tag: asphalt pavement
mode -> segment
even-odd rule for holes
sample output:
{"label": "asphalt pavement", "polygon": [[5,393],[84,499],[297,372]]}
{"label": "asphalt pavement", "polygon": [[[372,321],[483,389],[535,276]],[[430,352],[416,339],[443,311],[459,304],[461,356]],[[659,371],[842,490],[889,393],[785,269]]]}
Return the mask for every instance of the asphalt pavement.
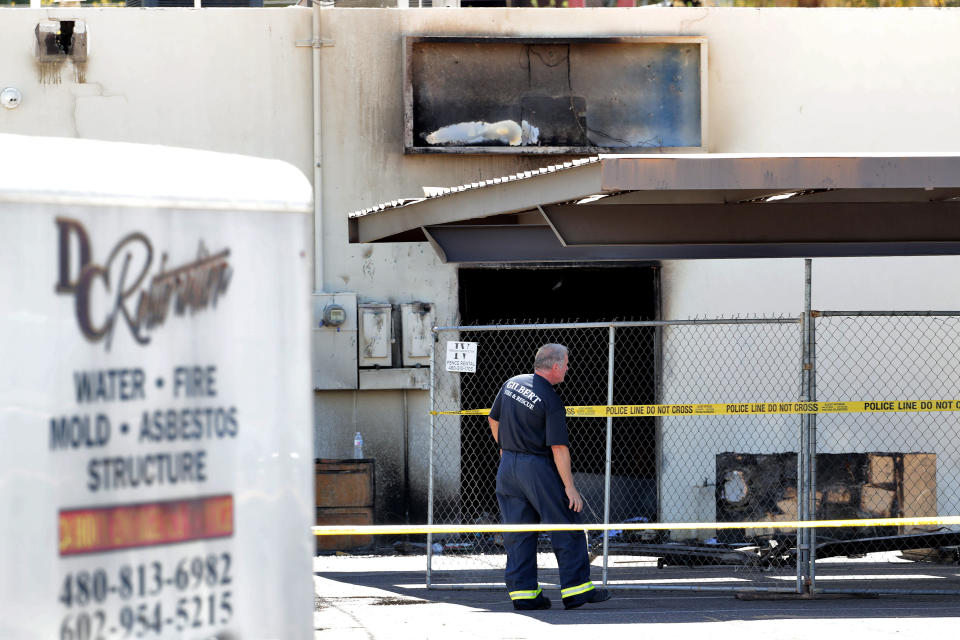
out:
{"label": "asphalt pavement", "polygon": [[[952,637],[960,622],[960,595],[880,595],[871,597],[831,595],[808,599],[772,594],[744,593],[738,598],[735,591],[657,591],[615,588],[611,601],[564,611],[557,589],[545,589],[554,606],[549,611],[515,612],[505,593],[498,589],[426,589],[425,584],[425,556],[337,555],[314,557],[315,606],[314,623],[316,640],[419,638],[426,640],[572,638],[585,640],[650,636],[662,640],[681,634],[683,638],[728,639],[818,640],[848,636],[867,639]],[[927,588],[936,577],[936,586],[960,588],[960,567],[948,567],[938,575],[912,562],[902,568],[896,588]],[[709,570],[679,567],[674,574],[678,583],[715,585],[724,581],[712,576]],[[882,568],[864,564],[858,567],[868,578]]]}

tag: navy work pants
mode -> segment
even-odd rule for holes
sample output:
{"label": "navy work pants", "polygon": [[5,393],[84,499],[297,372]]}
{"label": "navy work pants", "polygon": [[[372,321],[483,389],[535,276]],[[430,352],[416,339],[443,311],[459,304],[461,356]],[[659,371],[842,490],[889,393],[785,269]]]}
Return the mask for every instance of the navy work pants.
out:
{"label": "navy work pants", "polygon": [[[503,450],[496,480],[496,493],[504,524],[574,524],[578,514],[568,507],[569,502],[561,479],[551,458]],[[563,596],[577,594],[593,588],[590,578],[590,567],[584,532],[580,531],[552,531],[551,542],[558,564]],[[536,555],[538,532],[503,533],[507,556],[505,580],[512,599],[527,597],[539,590],[537,575]]]}

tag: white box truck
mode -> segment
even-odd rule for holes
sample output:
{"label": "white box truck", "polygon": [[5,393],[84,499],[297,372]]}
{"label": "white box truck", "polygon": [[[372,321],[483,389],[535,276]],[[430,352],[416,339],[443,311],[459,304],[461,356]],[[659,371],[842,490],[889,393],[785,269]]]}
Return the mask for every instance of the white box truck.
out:
{"label": "white box truck", "polygon": [[0,134],[0,609],[0,637],[6,639],[110,640],[117,638],[271,638],[291,640],[312,638],[313,462],[309,306],[311,185],[299,170],[279,161],[156,146]]}

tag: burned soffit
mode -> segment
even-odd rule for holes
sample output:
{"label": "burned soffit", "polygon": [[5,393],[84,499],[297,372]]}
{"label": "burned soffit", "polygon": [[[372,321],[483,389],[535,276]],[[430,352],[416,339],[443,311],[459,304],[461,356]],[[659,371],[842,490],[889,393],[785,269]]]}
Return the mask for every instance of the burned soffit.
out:
{"label": "burned soffit", "polygon": [[688,154],[684,155],[603,155],[505,178],[442,190],[427,198],[375,207],[350,215],[352,241],[373,242],[428,239],[444,261],[453,262],[597,261],[703,258],[960,254],[960,154],[768,155]]}

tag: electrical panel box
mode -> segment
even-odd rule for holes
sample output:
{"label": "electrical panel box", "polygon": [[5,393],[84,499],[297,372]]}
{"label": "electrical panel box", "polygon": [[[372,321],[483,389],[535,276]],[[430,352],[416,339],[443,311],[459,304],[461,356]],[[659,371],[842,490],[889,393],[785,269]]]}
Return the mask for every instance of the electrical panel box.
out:
{"label": "electrical panel box", "polygon": [[358,379],[358,330],[356,294],[350,293],[327,294],[323,293],[315,293],[312,297],[312,329],[311,333],[313,384],[314,390],[329,389],[357,389],[359,384]]}
{"label": "electrical panel box", "polygon": [[435,319],[434,304],[415,302],[401,305],[402,349],[402,367],[430,366],[431,344],[433,340],[433,329]]}
{"label": "electrical panel box", "polygon": [[363,303],[358,305],[359,323],[359,339],[358,362],[360,367],[393,367],[392,308],[391,304],[371,303]]}

